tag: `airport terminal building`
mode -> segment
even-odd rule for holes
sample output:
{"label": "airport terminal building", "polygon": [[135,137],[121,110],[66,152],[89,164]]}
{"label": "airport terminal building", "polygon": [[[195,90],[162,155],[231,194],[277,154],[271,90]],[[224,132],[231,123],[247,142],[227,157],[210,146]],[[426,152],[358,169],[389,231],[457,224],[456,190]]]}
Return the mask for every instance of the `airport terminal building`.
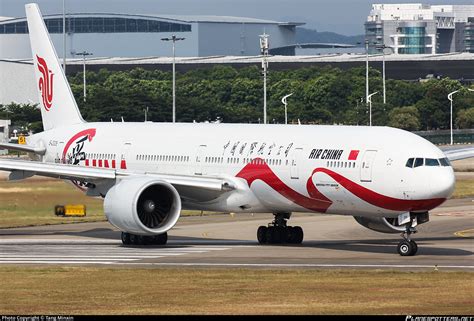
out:
{"label": "airport terminal building", "polygon": [[[296,27],[305,23],[287,22],[281,22],[249,18],[220,16],[198,16],[144,15],[92,13],[66,14],[66,57],[73,58],[77,52],[87,51],[98,57],[126,57],[171,56],[172,52],[171,44],[160,40],[175,35],[186,39],[176,44],[177,56],[197,57],[221,55],[248,56],[260,54],[259,35],[264,33],[269,34],[273,54],[290,55],[295,55]],[[0,17],[0,59],[23,59],[31,57],[26,18],[16,18]],[[63,15],[45,15],[44,19],[59,56],[63,57]]]}
{"label": "airport terminal building", "polygon": [[377,53],[377,46],[384,45],[392,50],[393,54],[432,54],[458,52],[469,52],[474,53],[474,5],[430,5],[413,3],[415,4],[374,4],[365,24],[366,38],[369,42],[369,53]]}

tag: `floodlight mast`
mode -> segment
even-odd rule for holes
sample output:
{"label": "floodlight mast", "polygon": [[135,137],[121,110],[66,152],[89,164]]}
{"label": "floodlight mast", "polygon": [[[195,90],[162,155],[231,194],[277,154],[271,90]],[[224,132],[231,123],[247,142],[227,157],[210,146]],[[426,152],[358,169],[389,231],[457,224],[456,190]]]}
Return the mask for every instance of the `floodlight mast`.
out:
{"label": "floodlight mast", "polygon": [[86,102],[86,56],[93,55],[93,53],[88,53],[90,52],[82,51],[84,52],[74,53],[74,54],[79,56],[83,56],[83,101]]}
{"label": "floodlight mast", "polygon": [[65,8],[65,0],[62,1],[63,11],[63,15],[62,19],[63,25],[63,69],[65,75],[66,73],[66,27]]}
{"label": "floodlight mast", "polygon": [[264,32],[263,34],[259,36],[260,38],[260,46],[262,58],[262,65],[264,81],[264,104],[263,108],[264,114],[264,118],[263,123],[267,125],[267,88],[266,88],[268,65],[269,40],[269,35]]}
{"label": "floodlight mast", "polygon": [[172,73],[173,77],[172,84],[173,82],[172,89],[173,92],[172,95],[173,98],[172,115],[173,113],[172,120],[174,124],[176,121],[176,78],[175,73],[176,75],[175,66],[175,43],[178,41],[185,40],[185,38],[183,37],[175,37],[177,36],[173,34],[171,38],[161,38],[162,41],[172,41],[173,45],[172,46],[173,59],[172,68]]}

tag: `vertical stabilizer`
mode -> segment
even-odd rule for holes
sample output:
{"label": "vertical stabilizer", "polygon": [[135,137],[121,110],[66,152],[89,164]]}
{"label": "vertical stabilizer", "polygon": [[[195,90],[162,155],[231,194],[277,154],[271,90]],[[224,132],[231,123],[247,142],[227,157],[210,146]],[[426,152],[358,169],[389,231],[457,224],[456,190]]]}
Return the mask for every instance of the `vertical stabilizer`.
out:
{"label": "vertical stabilizer", "polygon": [[60,63],[39,9],[38,4],[32,3],[25,6],[35,72],[35,76],[39,97],[44,130],[48,130],[53,128],[75,124],[84,122],[78,108]]}

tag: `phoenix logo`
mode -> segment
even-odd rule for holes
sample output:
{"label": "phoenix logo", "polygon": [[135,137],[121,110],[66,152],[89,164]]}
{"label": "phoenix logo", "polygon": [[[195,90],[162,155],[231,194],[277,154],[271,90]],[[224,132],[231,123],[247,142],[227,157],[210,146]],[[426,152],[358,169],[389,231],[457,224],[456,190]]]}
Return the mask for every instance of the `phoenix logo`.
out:
{"label": "phoenix logo", "polygon": [[42,58],[36,55],[38,68],[42,75],[39,80],[39,89],[41,92],[43,105],[46,111],[49,111],[52,106],[53,94],[53,79],[54,75],[50,69],[49,71],[46,61]]}
{"label": "phoenix logo", "polygon": [[[75,165],[79,165],[81,161],[85,161],[86,157],[84,150],[84,144],[87,142],[91,142],[96,134],[96,128],[90,128],[77,133],[68,141],[64,148],[61,161],[63,163]],[[87,189],[88,183],[84,181],[72,180],[70,181],[84,193]]]}
{"label": "phoenix logo", "polygon": [[[92,129],[87,129],[80,132],[73,136],[67,143],[63,151],[62,160],[63,163],[78,165],[80,161],[86,160],[85,153],[83,150],[85,142],[91,142],[96,134],[96,128],[90,128]],[[69,150],[72,148],[71,152]]]}

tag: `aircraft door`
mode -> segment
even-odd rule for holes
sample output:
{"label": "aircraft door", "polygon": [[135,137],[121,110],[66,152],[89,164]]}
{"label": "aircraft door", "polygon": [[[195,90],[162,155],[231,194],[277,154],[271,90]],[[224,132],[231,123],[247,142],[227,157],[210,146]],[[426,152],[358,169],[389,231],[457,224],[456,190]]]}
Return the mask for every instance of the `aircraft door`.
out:
{"label": "aircraft door", "polygon": [[131,163],[130,162],[130,154],[131,146],[132,146],[131,142],[127,142],[125,143],[124,143],[120,160],[117,160],[118,164],[115,165],[117,169],[118,168],[123,169],[128,169],[127,164]]}
{"label": "aircraft door", "polygon": [[207,147],[207,145],[201,145],[199,146],[198,146],[196,155],[195,164],[195,175],[201,175],[205,174],[204,171],[204,159]]}
{"label": "aircraft door", "polygon": [[290,167],[291,177],[293,179],[299,179],[299,168],[301,165],[301,157],[303,149],[301,148],[296,148],[292,154],[292,158],[290,159],[291,163],[291,169]]}
{"label": "aircraft door", "polygon": [[360,180],[363,182],[371,182],[372,180],[372,172],[373,166],[377,151],[375,150],[367,150],[364,155],[361,166],[360,171]]}

